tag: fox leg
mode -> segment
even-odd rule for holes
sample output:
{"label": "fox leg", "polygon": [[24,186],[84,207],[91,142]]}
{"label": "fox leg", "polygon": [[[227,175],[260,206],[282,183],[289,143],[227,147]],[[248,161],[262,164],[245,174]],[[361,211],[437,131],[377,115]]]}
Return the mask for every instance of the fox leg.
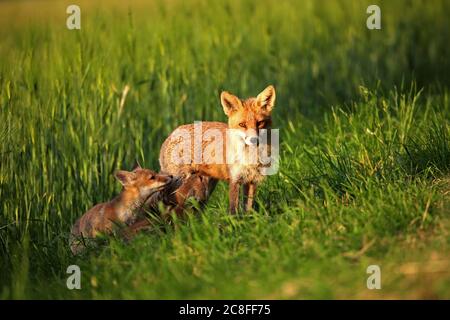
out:
{"label": "fox leg", "polygon": [[173,210],[178,217],[180,217],[184,215],[186,201],[189,197],[194,196],[196,179],[198,179],[198,175],[191,175],[185,179],[182,184],[177,190],[174,195],[174,199],[171,201],[175,203]]}
{"label": "fox leg", "polygon": [[177,215],[180,216],[184,213],[186,200],[192,197],[200,204],[201,209],[206,203],[214,189],[218,181],[216,179],[206,176],[202,176],[198,174],[194,174],[187,178],[179,188],[176,192],[174,196],[176,205],[174,210]]}
{"label": "fox leg", "polygon": [[239,204],[239,197],[240,183],[230,181],[229,190],[229,209],[231,214],[236,214]]}
{"label": "fox leg", "polygon": [[256,192],[256,184],[254,183],[246,183],[248,184],[244,184],[243,193],[244,191],[244,205],[245,211],[248,211],[252,209],[253,207],[253,203]]}
{"label": "fox leg", "polygon": [[138,232],[142,230],[147,229],[152,225],[150,221],[149,220],[144,218],[144,219],[139,220],[136,222],[127,227],[123,230],[123,235],[126,240],[131,240]]}
{"label": "fox leg", "polygon": [[202,205],[206,204],[207,201],[211,195],[215,188],[218,182],[218,180],[211,177],[203,177],[203,192],[202,196],[204,196],[199,201]]}

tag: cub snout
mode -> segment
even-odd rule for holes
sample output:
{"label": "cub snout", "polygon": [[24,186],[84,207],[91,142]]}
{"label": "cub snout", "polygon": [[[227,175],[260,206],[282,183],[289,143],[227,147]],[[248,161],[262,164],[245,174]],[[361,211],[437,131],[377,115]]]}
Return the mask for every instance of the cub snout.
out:
{"label": "cub snout", "polygon": [[168,175],[160,174],[157,176],[157,181],[163,183],[163,184],[167,184],[171,183],[173,179],[174,179],[172,175]]}

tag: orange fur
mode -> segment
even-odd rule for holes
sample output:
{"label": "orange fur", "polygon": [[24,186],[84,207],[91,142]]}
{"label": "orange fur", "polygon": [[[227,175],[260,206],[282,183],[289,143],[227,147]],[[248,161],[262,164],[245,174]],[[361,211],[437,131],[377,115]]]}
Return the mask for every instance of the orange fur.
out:
{"label": "orange fur", "polygon": [[[202,206],[204,205],[215,187],[217,180],[213,179],[209,177],[197,174],[194,174],[179,180],[166,189],[153,195],[147,200],[143,209],[145,211],[154,211],[158,212],[158,207],[160,203],[165,207],[162,216],[165,219],[170,218],[170,213],[173,212],[179,217],[183,217],[186,207],[186,202],[189,198],[193,198]],[[126,236],[129,240],[139,231],[147,229],[152,226],[151,222],[144,214],[139,216],[138,220],[128,228]]]}
{"label": "orange fur", "polygon": [[[205,154],[207,149],[216,146],[223,154],[222,161],[214,163],[207,163],[202,159],[196,162],[195,155],[196,151],[194,133],[197,125],[191,124],[181,126],[174,130],[164,142],[160,151],[160,163],[162,171],[175,175],[185,177],[193,173],[197,173],[215,179],[228,181],[230,185],[230,212],[235,213],[238,207],[240,186],[244,186],[245,210],[252,209],[257,184],[264,178],[260,170],[261,164],[239,163],[227,163],[227,139],[232,139],[226,135],[227,129],[233,129],[241,135],[246,143],[258,136],[260,129],[269,129],[272,123],[271,113],[275,103],[275,90],[273,86],[269,86],[256,97],[243,100],[225,91],[221,93],[221,103],[225,113],[228,117],[228,124],[217,122],[203,122],[197,127],[202,129],[202,138],[200,142],[201,154]],[[177,153],[183,140],[180,135],[186,131],[190,137],[190,161],[183,163],[176,163],[173,159],[174,154],[180,158],[184,157],[184,151]],[[219,147],[215,139],[207,141],[204,136],[206,131],[217,130],[223,139],[224,144]],[[228,150],[231,155],[235,151]],[[245,146],[246,150],[251,147]],[[232,146],[234,141],[230,141]]]}
{"label": "orange fur", "polygon": [[84,248],[86,243],[101,233],[106,234],[111,233],[117,224],[133,225],[137,221],[139,209],[154,192],[160,191],[168,188],[174,180],[171,176],[157,173],[148,169],[143,169],[139,167],[131,172],[121,171],[116,172],[115,177],[122,183],[123,188],[120,194],[112,200],[108,202],[95,205],[76,221],[71,230],[70,239],[70,245],[71,249],[74,254],[80,253]]}

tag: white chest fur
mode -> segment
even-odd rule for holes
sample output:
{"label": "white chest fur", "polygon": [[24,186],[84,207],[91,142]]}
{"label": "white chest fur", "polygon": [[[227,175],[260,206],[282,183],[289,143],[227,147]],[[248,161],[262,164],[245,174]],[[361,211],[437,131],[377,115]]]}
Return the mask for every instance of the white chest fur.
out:
{"label": "white chest fur", "polygon": [[260,169],[261,169],[259,165],[255,165],[249,164],[251,165],[241,164],[233,164],[229,166],[229,170],[232,181],[239,181],[243,183],[253,182],[258,183],[262,181],[264,177],[261,173]]}
{"label": "white chest fur", "polygon": [[233,181],[238,181],[242,183],[254,182],[257,183],[263,180],[264,177],[261,173],[261,165],[259,161],[259,145],[249,145],[246,141],[245,133],[244,135],[238,130],[231,130],[227,137],[227,162],[231,179]]}

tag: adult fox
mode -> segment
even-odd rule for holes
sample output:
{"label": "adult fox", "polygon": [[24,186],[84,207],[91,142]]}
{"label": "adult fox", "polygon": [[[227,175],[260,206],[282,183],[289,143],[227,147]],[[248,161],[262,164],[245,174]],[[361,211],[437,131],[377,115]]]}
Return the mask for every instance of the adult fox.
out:
{"label": "adult fox", "polygon": [[[189,124],[180,126],[172,132],[162,145],[160,152],[160,164],[162,172],[178,176],[186,177],[192,174],[200,174],[211,178],[229,182],[229,208],[231,213],[235,213],[239,206],[239,197],[240,187],[243,186],[245,211],[252,209],[257,186],[264,178],[262,169],[265,165],[260,161],[253,159],[249,160],[262,143],[259,138],[261,129],[270,129],[272,122],[271,115],[275,102],[276,95],[274,86],[270,85],[255,97],[242,100],[227,91],[222,92],[220,98],[223,109],[228,118],[228,124],[219,122],[202,122],[198,124]],[[265,143],[266,151],[270,149],[270,143]],[[226,159],[218,154],[226,154]]]}

